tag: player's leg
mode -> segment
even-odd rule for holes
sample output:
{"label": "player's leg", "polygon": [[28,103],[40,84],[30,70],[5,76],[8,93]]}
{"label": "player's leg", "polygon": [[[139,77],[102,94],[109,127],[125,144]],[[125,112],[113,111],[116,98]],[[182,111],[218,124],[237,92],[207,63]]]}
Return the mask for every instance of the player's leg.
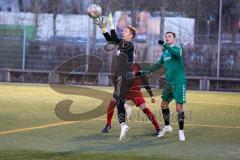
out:
{"label": "player's leg", "polygon": [[125,121],[126,116],[126,112],[124,106],[125,102],[125,98],[129,90],[130,86],[132,86],[132,81],[127,80],[124,76],[122,79],[123,80],[118,81],[117,92],[114,93],[115,98],[117,102],[118,116],[119,122],[121,126],[121,130],[119,140],[120,142],[124,142],[125,137],[127,132],[129,128]]}
{"label": "player's leg", "polygon": [[124,106],[126,113],[127,118],[130,119],[132,113],[131,104],[130,106],[130,101],[132,101],[131,96],[131,94],[129,90],[125,98],[126,102],[125,102]]}
{"label": "player's leg", "polygon": [[161,108],[164,121],[165,126],[164,124],[164,126],[157,136],[157,137],[162,138],[160,137],[164,137],[164,135],[168,132],[172,132],[173,130],[170,124],[170,115],[169,104],[170,102],[162,100],[161,104]]}
{"label": "player's leg", "polygon": [[184,121],[185,117],[183,109],[183,104],[179,103],[176,103],[176,107],[178,115],[179,130],[179,140],[181,141],[185,141],[184,126]]}
{"label": "player's leg", "polygon": [[161,99],[162,97],[161,108],[163,117],[165,125],[165,126],[169,126],[170,124],[170,115],[169,104],[173,99],[173,94],[172,87],[173,89],[172,85],[168,84],[165,84],[162,94]]}
{"label": "player's leg", "polygon": [[184,122],[185,116],[184,115],[183,104],[181,103],[176,103],[176,108],[178,115],[179,130],[183,130],[184,128]]}
{"label": "player's leg", "polygon": [[122,85],[123,85],[121,81],[117,83],[117,87],[115,87],[116,89],[113,94],[113,96],[116,100],[118,115],[118,119],[120,124],[125,122],[125,109],[124,107],[125,99],[120,96],[120,92]]}
{"label": "player's leg", "polygon": [[137,90],[130,90],[127,95],[126,98],[127,100],[131,100],[138,108],[139,106],[141,110],[147,115],[149,119],[153,124],[156,130],[155,136],[156,135],[159,133],[160,129],[159,124],[158,124],[156,119],[154,115],[148,108],[146,104],[143,96],[141,92]]}
{"label": "player's leg", "polygon": [[131,98],[134,103],[137,107],[141,107],[140,108],[143,112],[148,118],[151,121],[155,128],[156,132],[154,134],[155,136],[159,133],[160,129],[160,127],[154,115],[149,108],[148,108],[144,98],[141,92],[140,91],[136,91],[131,93]]}
{"label": "player's leg", "polygon": [[146,114],[148,118],[152,123],[154,125],[156,132],[152,135],[157,136],[160,130],[160,127],[154,115],[151,111],[147,106],[145,102],[140,104],[140,109]]}
{"label": "player's leg", "polygon": [[112,99],[109,104],[107,111],[107,121],[106,125],[111,126],[111,122],[114,112],[114,111],[116,104],[116,100],[114,99]]}
{"label": "player's leg", "polygon": [[178,115],[179,131],[179,140],[181,141],[185,141],[184,126],[184,121],[185,117],[183,107],[183,105],[186,101],[186,91],[185,84],[180,84],[176,86],[174,90],[174,98],[176,102],[176,108]]}
{"label": "player's leg", "polygon": [[161,108],[164,122],[165,126],[171,125],[170,124],[170,117],[169,102],[168,101],[162,100],[161,104]]}
{"label": "player's leg", "polygon": [[173,130],[170,124],[170,116],[169,103],[172,101],[173,97],[172,93],[168,86],[165,86],[163,90],[161,98],[162,98],[161,107],[164,123],[165,125],[164,126],[157,136],[157,137],[161,138],[162,137],[168,132],[172,132]]}
{"label": "player's leg", "polygon": [[125,100],[118,95],[116,94],[114,94],[114,98],[117,100],[117,104],[118,118],[121,128],[121,130],[119,140],[120,142],[124,142],[126,134],[129,128],[127,124],[125,122],[126,112],[124,107],[125,101]]}
{"label": "player's leg", "polygon": [[170,84],[166,84],[164,87],[161,98],[162,98],[161,107],[163,117],[165,125],[165,126],[169,126],[170,124],[170,115],[169,104],[172,100],[173,99],[172,88]]}
{"label": "player's leg", "polygon": [[124,106],[126,112],[126,116],[129,120],[130,119],[132,112],[131,106],[129,100],[128,102],[127,98],[125,103]]}
{"label": "player's leg", "polygon": [[114,109],[116,105],[116,100],[114,99],[112,99],[109,103],[107,110],[107,121],[105,127],[102,129],[102,133],[108,133],[108,132],[111,128],[111,121],[114,113]]}
{"label": "player's leg", "polygon": [[126,115],[124,106],[125,102],[125,99],[121,98],[119,95],[115,95],[114,93],[114,98],[116,99],[117,105],[118,115],[118,119],[120,124],[123,123],[125,123],[125,115]]}

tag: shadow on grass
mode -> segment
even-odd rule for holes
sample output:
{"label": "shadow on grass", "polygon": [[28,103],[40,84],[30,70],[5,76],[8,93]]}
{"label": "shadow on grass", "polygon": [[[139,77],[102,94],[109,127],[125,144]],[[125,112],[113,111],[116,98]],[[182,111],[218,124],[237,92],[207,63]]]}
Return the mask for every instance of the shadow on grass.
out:
{"label": "shadow on grass", "polygon": [[171,140],[167,138],[165,139],[160,139],[156,137],[147,135],[131,135],[127,136],[126,141],[126,143],[122,144],[121,145],[118,141],[118,135],[114,135],[109,133],[107,134],[98,133],[100,134],[90,134],[85,136],[81,136],[75,137],[74,138],[70,140],[73,141],[81,143],[86,143],[86,146],[84,147],[79,148],[79,151],[88,151],[88,149],[91,149],[91,152],[97,152],[101,151],[108,152],[135,151],[139,149],[143,149],[147,147],[164,147],[164,146],[169,144],[174,143],[178,140],[177,139]]}
{"label": "shadow on grass", "polygon": [[131,152],[123,153],[91,153],[71,152],[65,152],[61,153],[47,152],[28,150],[20,150],[22,151],[16,150],[3,150],[5,151],[0,151],[0,159],[5,160],[86,160],[84,159],[91,160],[140,160],[160,160],[158,159],[165,160],[181,160],[179,159],[172,159],[167,157],[161,156],[141,156]]}

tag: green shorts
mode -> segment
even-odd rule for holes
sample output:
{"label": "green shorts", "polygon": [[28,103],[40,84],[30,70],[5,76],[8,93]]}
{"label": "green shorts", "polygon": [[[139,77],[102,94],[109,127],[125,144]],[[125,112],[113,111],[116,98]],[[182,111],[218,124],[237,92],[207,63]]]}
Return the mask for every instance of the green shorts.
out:
{"label": "green shorts", "polygon": [[176,103],[180,103],[182,104],[186,103],[186,85],[184,84],[179,84],[175,85],[165,85],[163,90],[162,95],[161,97],[163,101],[171,102],[174,98]]}

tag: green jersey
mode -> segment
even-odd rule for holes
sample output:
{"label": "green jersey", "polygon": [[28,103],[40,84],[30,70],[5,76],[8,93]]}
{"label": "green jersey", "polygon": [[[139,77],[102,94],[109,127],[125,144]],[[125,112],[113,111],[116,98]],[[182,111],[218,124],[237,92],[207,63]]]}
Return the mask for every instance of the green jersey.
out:
{"label": "green jersey", "polygon": [[161,57],[153,66],[143,69],[144,74],[145,73],[148,73],[153,72],[159,69],[164,65],[166,68],[166,80],[172,84],[184,84],[186,83],[184,67],[183,59],[182,54],[182,49],[181,47],[176,45],[170,46],[169,45],[165,43],[163,46],[164,48],[163,53]]}

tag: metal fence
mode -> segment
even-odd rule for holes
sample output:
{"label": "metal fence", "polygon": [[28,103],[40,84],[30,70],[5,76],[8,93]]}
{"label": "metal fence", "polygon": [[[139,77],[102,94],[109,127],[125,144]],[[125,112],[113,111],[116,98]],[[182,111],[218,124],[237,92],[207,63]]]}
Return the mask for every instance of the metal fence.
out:
{"label": "metal fence", "polygon": [[134,0],[130,1],[126,0],[84,0],[80,1],[72,0],[42,0],[38,1],[28,0],[17,1],[18,7],[14,4],[12,12],[0,11],[0,65],[1,69],[9,69],[51,71],[57,66],[72,57],[85,54],[96,55],[104,61],[104,67],[101,73],[110,73],[111,58],[113,53],[108,51],[104,50],[105,43],[100,31],[86,15],[87,6],[92,3],[100,4],[103,10],[103,15],[108,15],[110,11],[113,13],[115,25],[119,35],[123,27],[130,24],[136,27],[138,35],[135,40],[137,49],[137,54],[136,61],[142,63],[155,63],[161,54],[161,48],[157,43],[157,39],[163,39],[165,31],[174,31],[177,35],[177,43],[183,47],[186,72],[187,76],[219,78],[240,78],[240,0]]}

